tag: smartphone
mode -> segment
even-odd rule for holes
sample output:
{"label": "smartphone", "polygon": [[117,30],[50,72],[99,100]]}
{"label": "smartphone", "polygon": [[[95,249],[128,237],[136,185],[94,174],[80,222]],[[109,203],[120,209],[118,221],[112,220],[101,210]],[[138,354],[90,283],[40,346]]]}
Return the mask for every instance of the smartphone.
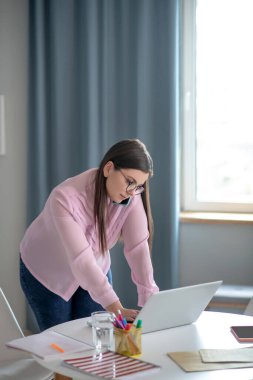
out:
{"label": "smartphone", "polygon": [[235,337],[239,342],[253,342],[253,325],[251,326],[231,326],[231,331]]}

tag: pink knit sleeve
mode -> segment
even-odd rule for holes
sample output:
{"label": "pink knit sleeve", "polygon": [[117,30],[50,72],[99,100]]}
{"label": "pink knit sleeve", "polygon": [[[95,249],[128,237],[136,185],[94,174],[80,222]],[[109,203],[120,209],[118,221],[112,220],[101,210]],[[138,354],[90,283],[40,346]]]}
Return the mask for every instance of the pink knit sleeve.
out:
{"label": "pink knit sleeve", "polygon": [[122,235],[124,242],[124,248],[125,256],[130,267],[132,279],[137,286],[138,298],[138,306],[143,306],[152,293],[157,293],[159,290],[153,278],[153,270],[148,243],[148,239],[149,235],[147,225],[147,220],[141,197],[139,197],[129,214],[124,224],[122,231]]}

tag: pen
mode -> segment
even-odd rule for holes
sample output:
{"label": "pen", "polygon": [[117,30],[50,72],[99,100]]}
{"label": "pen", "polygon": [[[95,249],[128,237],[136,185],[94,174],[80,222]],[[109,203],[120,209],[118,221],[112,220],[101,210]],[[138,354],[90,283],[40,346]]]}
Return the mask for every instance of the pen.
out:
{"label": "pen", "polygon": [[62,353],[64,352],[64,350],[56,344],[55,343],[51,343],[50,346],[56,350]]}

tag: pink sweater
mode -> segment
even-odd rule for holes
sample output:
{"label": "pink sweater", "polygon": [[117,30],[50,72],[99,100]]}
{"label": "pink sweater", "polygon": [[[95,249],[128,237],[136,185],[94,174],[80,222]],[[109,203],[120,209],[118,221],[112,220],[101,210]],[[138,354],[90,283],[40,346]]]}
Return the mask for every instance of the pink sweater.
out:
{"label": "pink sweater", "polygon": [[[110,254],[102,255],[99,249],[98,233],[94,226],[93,212],[94,190],[94,180],[96,169],[91,169],[72,178],[68,179],[52,190],[43,210],[28,228],[20,246],[21,257],[26,266],[36,279],[50,290],[68,301],[79,286],[88,291],[93,299],[105,308],[119,299],[109,282],[106,275],[110,267]],[[124,244],[124,253],[131,270],[132,278],[137,287],[138,295],[138,306],[143,306],[150,295],[159,291],[153,279],[153,270],[147,241],[148,237],[147,221],[141,197],[138,195],[133,197],[129,205],[125,207],[120,205],[114,204],[108,198],[108,213],[110,222],[106,226],[107,245],[109,249],[113,247],[121,234]]]}

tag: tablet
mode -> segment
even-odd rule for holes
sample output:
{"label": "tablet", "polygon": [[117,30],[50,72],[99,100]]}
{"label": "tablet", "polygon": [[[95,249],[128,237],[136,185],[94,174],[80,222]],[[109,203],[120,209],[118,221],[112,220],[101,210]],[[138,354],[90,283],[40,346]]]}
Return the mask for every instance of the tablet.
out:
{"label": "tablet", "polygon": [[251,326],[231,326],[231,331],[235,337],[239,342],[253,342],[253,325]]}

